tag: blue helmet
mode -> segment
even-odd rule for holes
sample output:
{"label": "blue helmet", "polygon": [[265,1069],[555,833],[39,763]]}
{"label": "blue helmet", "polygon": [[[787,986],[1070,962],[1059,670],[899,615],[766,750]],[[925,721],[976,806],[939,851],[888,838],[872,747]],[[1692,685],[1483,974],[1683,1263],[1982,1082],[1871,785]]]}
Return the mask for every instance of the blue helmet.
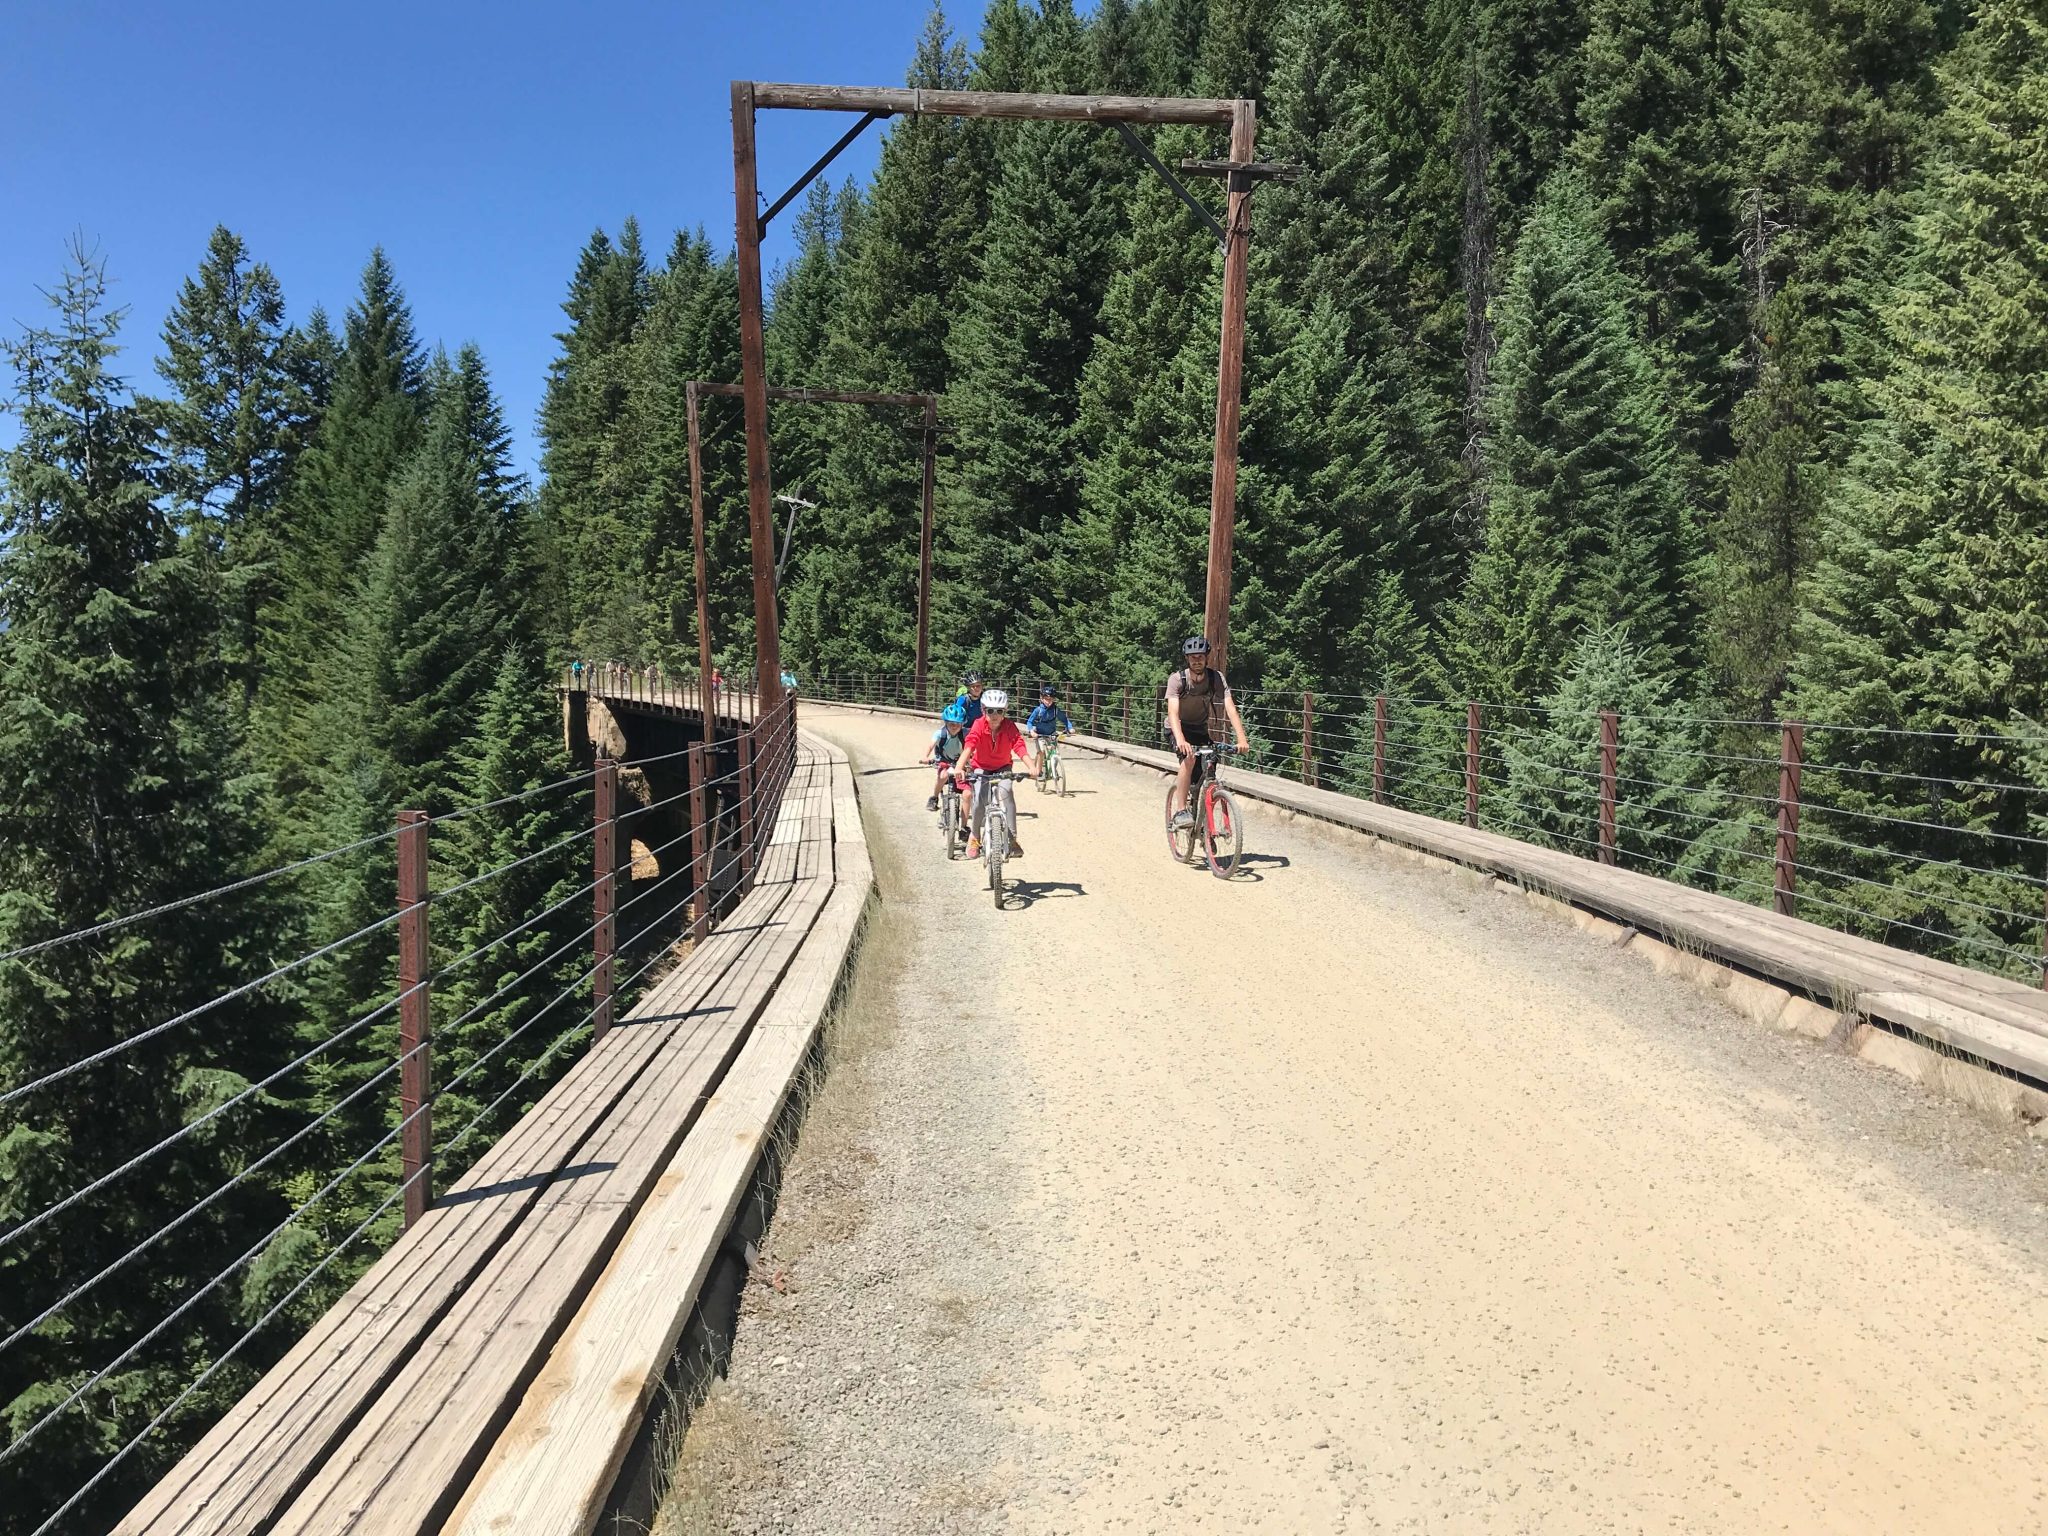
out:
{"label": "blue helmet", "polygon": [[966,713],[960,702],[956,701],[946,706],[942,713],[942,720],[946,723],[958,725],[964,725],[966,721]]}
{"label": "blue helmet", "polygon": [[1057,691],[1053,683],[1048,682],[1043,684],[1040,691],[1042,697],[1049,698],[1057,698]]}

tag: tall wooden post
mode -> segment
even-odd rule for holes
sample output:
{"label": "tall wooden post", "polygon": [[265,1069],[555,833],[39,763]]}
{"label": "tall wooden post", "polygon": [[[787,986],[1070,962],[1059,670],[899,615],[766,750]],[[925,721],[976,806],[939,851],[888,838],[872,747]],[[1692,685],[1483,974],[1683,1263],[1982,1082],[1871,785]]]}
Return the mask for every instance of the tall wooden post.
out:
{"label": "tall wooden post", "polygon": [[1318,779],[1315,768],[1313,733],[1313,692],[1303,691],[1301,723],[1302,729],[1302,778],[1305,785],[1316,788]]}
{"label": "tall wooden post", "polygon": [[706,812],[707,769],[703,744],[692,744],[688,750],[688,801],[691,820],[692,878],[695,891],[695,912],[691,931],[693,940],[700,942],[710,933],[709,839]]}
{"label": "tall wooden post", "polygon": [[1617,848],[1618,761],[1618,713],[1610,710],[1600,712],[1599,862],[1610,866],[1616,864]]}
{"label": "tall wooden post", "polygon": [[775,536],[768,438],[759,217],[755,139],[755,88],[752,81],[731,82],[736,218],[736,263],[740,317],[741,365],[748,475],[749,518],[756,629],[757,676],[760,701],[771,707],[780,696],[779,614],[775,580]]}
{"label": "tall wooden post", "polygon": [[1796,908],[1796,865],[1800,812],[1800,785],[1803,766],[1803,723],[1788,721],[1782,725],[1778,818],[1774,870],[1774,908],[1779,915],[1793,916]]}
{"label": "tall wooden post", "polygon": [[1120,739],[1129,744],[1131,738],[1131,685],[1125,684],[1122,688],[1123,701],[1122,718],[1122,735]]}
{"label": "tall wooden post", "polygon": [[617,804],[617,765],[613,759],[602,757],[597,762],[594,783],[595,818],[594,847],[593,1022],[592,1045],[602,1039],[614,1022],[613,969],[616,950]]}
{"label": "tall wooden post", "polygon": [[429,817],[425,811],[409,810],[399,812],[397,841],[399,922],[401,1156],[404,1224],[409,1229],[423,1217],[432,1199],[430,955],[428,926],[429,880],[428,845]]}
{"label": "tall wooden post", "polygon": [[[1238,450],[1253,178],[1247,171],[1233,171],[1228,178],[1221,328],[1212,474],[1212,496],[1204,627],[1211,645],[1210,664],[1222,668],[1228,665],[1228,632],[1238,468]],[[1255,160],[1256,119],[1254,103],[1245,99],[1234,104],[1229,158],[1243,166]]]}
{"label": "tall wooden post", "polygon": [[1385,694],[1375,696],[1374,723],[1373,795],[1375,803],[1386,804],[1386,771],[1388,720],[1388,702]]}
{"label": "tall wooden post", "polygon": [[1465,824],[1476,829],[1478,822],[1480,736],[1480,706],[1474,701],[1468,701],[1465,761]]}
{"label": "tall wooden post", "polygon": [[693,381],[686,385],[687,440],[691,495],[691,506],[699,659],[699,703],[703,718],[703,737],[707,743],[715,739],[716,698],[713,689],[712,641],[708,617],[708,566],[703,501],[698,384]]}

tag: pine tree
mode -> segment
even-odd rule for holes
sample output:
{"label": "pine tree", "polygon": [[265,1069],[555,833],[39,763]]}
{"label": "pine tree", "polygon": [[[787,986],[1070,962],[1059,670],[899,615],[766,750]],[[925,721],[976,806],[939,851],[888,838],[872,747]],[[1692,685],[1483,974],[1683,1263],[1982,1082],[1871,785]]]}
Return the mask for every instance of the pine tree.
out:
{"label": "pine tree", "polygon": [[[80,249],[52,299],[57,322],[12,344],[21,432],[0,480],[0,952],[232,881],[254,867],[263,828],[233,733],[215,623],[219,593],[202,548],[182,540],[156,495],[163,443],[157,423],[112,371],[120,313],[107,309],[104,268]],[[276,929],[266,893],[250,892],[174,912],[99,940],[0,963],[0,1087],[14,1087],[138,1035],[266,970]],[[211,1010],[200,1027],[169,1031],[0,1110],[0,1225],[15,1226],[156,1143],[278,1062],[279,1028],[261,992]],[[14,1440],[214,1275],[274,1217],[274,1199],[256,1182],[236,1188],[0,1356],[0,1407]],[[255,1104],[153,1159],[118,1199],[96,1200],[0,1251],[0,1331],[11,1332],[223,1184],[269,1131],[268,1110]],[[30,1530],[182,1391],[192,1368],[238,1332],[233,1287],[215,1291],[57,1419],[0,1474],[0,1530]],[[225,1370],[65,1523],[81,1528],[109,1523],[249,1378],[238,1368]]]}
{"label": "pine tree", "polygon": [[[958,293],[972,270],[990,165],[981,158],[981,131],[998,126],[919,117],[891,129],[861,219],[842,256],[840,290],[825,346],[825,369],[837,387],[938,394],[948,387],[948,338],[958,312]],[[791,658],[816,669],[907,668],[913,657],[922,476],[915,415],[862,408],[819,407],[832,440],[823,465],[801,494],[821,504],[800,536],[785,594]],[[924,89],[958,89],[968,83],[968,62],[935,6],[921,35],[906,83]],[[992,35],[1023,20],[998,6],[988,18]]]}
{"label": "pine tree", "polygon": [[173,391],[162,411],[168,454],[166,485],[192,531],[222,563],[230,589],[225,644],[248,701],[258,683],[257,618],[276,595],[277,515],[295,459],[311,430],[313,406],[305,387],[302,342],[286,325],[282,290],[268,266],[251,262],[243,241],[224,227],[215,227],[199,272],[182,285],[176,307],[164,327],[165,354],[157,369]]}
{"label": "pine tree", "polygon": [[1595,0],[1582,59],[1584,90],[1572,156],[1592,190],[1609,246],[1641,291],[1641,331],[1671,382],[1671,408],[1696,502],[1713,499],[1729,449],[1727,423],[1733,380],[1731,364],[1739,333],[1732,189],[1723,103],[1725,87],[1713,10],[1701,0]]}
{"label": "pine tree", "polygon": [[600,229],[584,247],[563,308],[570,326],[556,337],[563,349],[552,365],[541,411],[543,485],[539,511],[553,559],[562,571],[561,609],[554,622],[559,642],[600,657],[633,652],[643,628],[639,607],[646,538],[632,510],[640,484],[638,467],[620,436],[634,381],[633,341],[654,299],[636,223],[628,219],[616,244]]}
{"label": "pine tree", "polygon": [[2048,18],[2021,0],[1991,0],[1941,72],[1948,102],[1938,127],[1941,146],[1913,232],[1909,277],[1883,314],[1895,361],[1871,391],[1877,410],[1827,511],[1821,556],[1806,586],[1790,710],[1800,717],[1908,733],[1817,731],[1808,738],[1816,806],[1812,822],[1841,874],[1879,882],[1833,886],[1839,904],[1872,914],[1862,925],[1892,942],[1946,947],[1920,930],[1952,936],[1952,951],[1981,965],[2032,975],[2039,890],[1988,870],[2023,866],[2013,837],[2037,833],[2029,794],[1968,786],[1977,779],[2006,784],[2026,774],[2048,715],[2048,501],[2040,468],[2048,459],[2048,179],[2040,174],[2040,146],[2048,140]]}
{"label": "pine tree", "polygon": [[1610,709],[1620,716],[1617,760],[1616,845],[1619,864],[1675,878],[1699,880],[1720,857],[1727,837],[1729,805],[1715,790],[1706,749],[1706,727],[1678,696],[1675,681],[1619,627],[1587,631],[1574,643],[1555,689],[1533,711],[1508,713],[1493,728],[1506,779],[1503,794],[1482,796],[1482,817],[1510,834],[1590,859],[1599,853],[1601,751],[1599,714]]}
{"label": "pine tree", "polygon": [[1489,518],[1485,538],[1451,628],[1450,685],[1480,700],[1514,702],[1549,693],[1568,648],[1580,633],[1626,623],[1631,640],[1663,671],[1684,659],[1692,570],[1659,375],[1633,331],[1632,289],[1600,237],[1587,191],[1575,175],[1554,176],[1524,229],[1500,312],[1500,349],[1492,373],[1488,413]]}
{"label": "pine tree", "polygon": [[[1065,613],[1064,644],[1050,659],[1066,670],[1146,677],[1163,666],[1178,640],[1198,626],[1207,532],[1220,265],[1213,237],[1161,180],[1148,174],[1133,190],[1126,233],[1098,319],[1098,337],[1082,376],[1074,439],[1081,457],[1080,518],[1049,573]],[[1153,147],[1164,161],[1200,152],[1201,135],[1185,128],[1160,131]]]}
{"label": "pine tree", "polygon": [[[1030,122],[1019,126],[994,196],[979,272],[963,291],[948,341],[954,372],[948,388],[948,414],[957,426],[956,467],[939,550],[944,581],[939,613],[946,644],[962,660],[1012,660],[1034,672],[1063,650],[1065,617],[1035,571],[1075,533],[1080,485],[1077,443],[1078,388],[1091,346],[1116,224],[1094,143],[1070,123]],[[1084,36],[1069,7],[1049,5],[1033,38],[1037,78],[1059,86],[1085,77]]]}
{"label": "pine tree", "polygon": [[350,626],[350,594],[380,532],[389,488],[418,446],[424,411],[424,364],[407,306],[389,262],[378,249],[363,273],[361,298],[347,313],[344,344],[330,402],[298,469],[278,520],[279,594],[262,616],[265,661],[258,733],[284,808],[282,826],[293,848],[305,848],[296,833],[310,822],[296,811],[338,726],[331,709],[353,684],[342,671],[350,664],[338,640]]}
{"label": "pine tree", "polygon": [[1748,718],[1771,715],[1787,681],[1798,588],[1817,545],[1819,508],[1853,447],[1856,427],[1869,413],[1863,387],[1884,363],[1876,309],[1896,273],[1902,193],[1922,157],[1933,92],[1933,65],[1945,40],[1934,7],[1926,5],[1819,5],[1810,0],[1746,0],[1729,12],[1738,87],[1729,112],[1744,294],[1747,394],[1733,413],[1734,458],[1727,497],[1710,530],[1708,637],[1723,713]]}
{"label": "pine tree", "polygon": [[453,824],[444,857],[462,881],[499,868],[505,872],[436,904],[437,949],[453,974],[437,989],[436,1072],[443,1082],[459,1084],[436,1105],[448,1141],[438,1150],[443,1178],[453,1178],[541,1095],[573,1057],[566,1053],[589,1033],[582,1020],[587,902],[580,900],[590,845],[575,836],[590,825],[588,793],[558,786],[572,775],[547,671],[528,645],[507,648],[458,757],[465,799],[482,807]]}

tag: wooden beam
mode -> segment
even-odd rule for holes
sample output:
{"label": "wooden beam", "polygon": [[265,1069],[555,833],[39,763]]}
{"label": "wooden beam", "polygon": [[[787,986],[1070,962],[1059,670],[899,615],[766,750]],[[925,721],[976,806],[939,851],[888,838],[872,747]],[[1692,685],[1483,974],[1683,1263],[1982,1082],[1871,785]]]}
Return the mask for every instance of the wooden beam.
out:
{"label": "wooden beam", "polygon": [[769,458],[755,133],[756,95],[752,82],[736,81],[730,86],[735,174],[737,280],[740,311],[741,366],[744,403],[751,557],[753,571],[759,699],[769,709],[782,697],[778,599],[775,586],[771,472]]}
{"label": "wooden beam", "polygon": [[737,82],[734,89],[747,85],[753,106],[760,109],[855,111],[892,115],[936,115],[975,118],[1076,121],[1098,121],[1115,117],[1133,122],[1232,125],[1239,103],[1223,99],[1092,96],[828,86],[765,82]]}
{"label": "wooden beam", "polygon": [[[771,386],[765,389],[766,399],[791,403],[824,404],[828,403],[916,408],[936,401],[937,397],[925,394],[849,391],[794,387]],[[745,390],[741,384],[697,380],[696,387],[700,394],[728,397],[742,397]]]}
{"label": "wooden beam", "polygon": [[[1228,628],[1231,593],[1250,227],[1250,181],[1232,180],[1226,209],[1222,312],[1212,472],[1212,498],[1204,626],[1211,648],[1211,664],[1223,669],[1228,663]],[[1235,102],[1229,153],[1233,161],[1250,162],[1255,154],[1256,120],[1252,101]]]}
{"label": "wooden beam", "polygon": [[1302,167],[1290,162],[1251,162],[1190,158],[1177,161],[1177,168],[1191,175],[1214,178],[1239,176],[1253,180],[1297,180],[1303,173]]}

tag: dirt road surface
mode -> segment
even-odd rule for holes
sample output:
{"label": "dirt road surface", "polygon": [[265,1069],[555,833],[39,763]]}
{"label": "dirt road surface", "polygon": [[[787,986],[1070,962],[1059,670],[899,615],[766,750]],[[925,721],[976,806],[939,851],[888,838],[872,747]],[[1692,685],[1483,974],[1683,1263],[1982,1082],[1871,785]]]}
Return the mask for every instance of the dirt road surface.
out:
{"label": "dirt road surface", "polygon": [[1013,910],[995,911],[974,868],[941,858],[912,722],[807,705],[807,723],[853,754],[884,899],[853,1006],[860,1029],[808,1123],[748,1297],[731,1374],[693,1429],[678,1508],[711,1529],[814,1532],[2038,1532],[2048,1525],[2048,1147],[1857,1061],[1770,1031],[1476,882],[1394,863],[1337,834],[1248,814],[1249,876],[1227,885],[1164,857],[1157,775],[1076,755],[1066,802],[1021,793],[1024,892]]}

